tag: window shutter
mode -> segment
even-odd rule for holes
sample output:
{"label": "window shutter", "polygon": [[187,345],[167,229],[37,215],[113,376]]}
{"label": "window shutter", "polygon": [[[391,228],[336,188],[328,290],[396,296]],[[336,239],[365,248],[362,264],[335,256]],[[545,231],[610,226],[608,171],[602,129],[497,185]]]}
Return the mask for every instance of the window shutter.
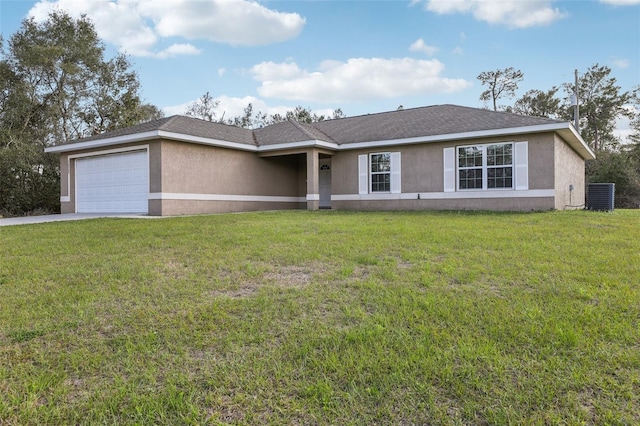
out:
{"label": "window shutter", "polygon": [[444,164],[444,192],[454,192],[456,188],[455,169],[455,148],[444,148],[443,152]]}
{"label": "window shutter", "polygon": [[391,189],[391,193],[401,193],[401,152],[393,152],[390,154],[390,158],[391,174],[390,179]]}
{"label": "window shutter", "polygon": [[358,156],[358,163],[359,185],[359,194],[368,194],[368,155],[364,154]]}
{"label": "window shutter", "polygon": [[528,190],[528,142],[516,142],[514,145],[514,162],[515,168],[514,172],[515,178],[515,190]]}

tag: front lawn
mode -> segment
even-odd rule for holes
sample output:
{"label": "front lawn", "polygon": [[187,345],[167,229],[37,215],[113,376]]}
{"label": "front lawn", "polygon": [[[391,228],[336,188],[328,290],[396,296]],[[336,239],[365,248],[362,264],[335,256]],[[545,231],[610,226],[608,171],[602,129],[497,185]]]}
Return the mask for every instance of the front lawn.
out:
{"label": "front lawn", "polygon": [[47,424],[478,424],[640,424],[640,211],[617,210],[612,213],[585,212],[505,213],[440,212],[370,213],[294,211],[155,219],[102,219],[0,228],[0,425]]}

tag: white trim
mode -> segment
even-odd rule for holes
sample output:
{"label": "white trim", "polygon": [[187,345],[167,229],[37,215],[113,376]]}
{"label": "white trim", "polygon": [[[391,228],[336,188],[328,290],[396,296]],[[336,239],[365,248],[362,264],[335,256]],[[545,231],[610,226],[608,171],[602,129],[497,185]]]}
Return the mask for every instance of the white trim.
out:
{"label": "white trim", "polygon": [[59,145],[45,148],[45,153],[58,153],[81,150],[127,143],[146,141],[154,139],[158,137],[158,131],[152,131],[150,132],[140,133],[138,134],[107,138],[89,141]]}
{"label": "white trim", "polygon": [[401,151],[390,152],[390,166],[391,170],[390,181],[390,187],[391,193],[398,194],[402,192],[401,189]]}
{"label": "white trim", "polygon": [[306,202],[306,197],[275,196],[262,196],[244,195],[222,194],[207,194],[185,193],[171,193],[158,192],[149,194],[149,200],[182,200],[205,201],[226,201],[249,202]]}
{"label": "white trim", "polygon": [[[459,158],[459,150],[462,148],[480,148],[482,156],[482,166],[472,166],[462,167],[462,170],[478,169],[482,169],[482,188],[474,188],[468,189],[464,188],[460,188],[460,173],[461,167],[457,165],[455,175],[456,191],[466,192],[470,191],[472,192],[480,190],[487,191],[487,190],[494,191],[526,190],[528,189],[528,177],[526,175],[527,172],[526,151],[527,142],[503,141],[505,142],[493,142],[482,144],[459,145],[455,147],[454,157],[457,164]],[[496,167],[511,167],[512,171],[512,187],[489,188],[488,183],[489,175],[488,170],[493,167],[488,165],[488,157],[487,148],[490,146],[497,146],[500,145],[511,145],[512,149],[512,163],[501,166],[495,166]],[[527,182],[526,186],[518,187],[516,181],[516,144],[524,144],[525,148],[524,159],[525,176],[520,178],[527,178]]]}
{"label": "white trim", "polygon": [[365,194],[369,193],[369,174],[368,170],[369,160],[369,156],[366,154],[358,155],[358,165],[359,187],[358,185],[359,190],[359,194]]}
{"label": "white trim", "polygon": [[443,188],[445,192],[455,192],[457,187],[456,170],[456,147],[448,147],[443,149],[443,167],[444,171],[443,182]]}
{"label": "white trim", "polygon": [[[570,130],[571,123],[565,122],[561,123],[556,123],[540,125],[485,130],[455,133],[427,136],[421,136],[408,138],[358,142],[340,145],[341,150],[368,148],[383,146],[403,145],[410,144],[432,142],[453,141],[463,139],[469,139],[531,133],[539,133],[549,131],[553,131]],[[579,137],[578,133],[574,133],[574,136]]]}
{"label": "white trim", "polygon": [[255,152],[257,151],[256,146],[247,144],[227,141],[217,139],[194,136],[177,133],[162,131],[158,131],[158,137],[160,138],[181,141],[190,142],[198,144],[209,145],[235,149]]}
{"label": "white trim", "polygon": [[73,154],[68,156],[68,159],[75,159],[85,157],[103,156],[104,155],[117,154],[132,151],[138,151],[147,150],[148,153],[149,144],[141,145],[112,149],[97,151],[87,152],[89,153]]}
{"label": "white trim", "polygon": [[346,194],[332,195],[331,201],[359,201],[382,200],[407,200],[418,199],[419,194],[421,200],[468,199],[476,199],[489,198],[493,199],[506,198],[534,198],[555,197],[555,189],[549,189],[547,190],[523,190],[519,191],[511,190],[489,190],[475,191],[453,192],[404,193],[400,194],[381,193],[375,194]]}
{"label": "white trim", "polygon": [[522,142],[514,142],[513,155],[513,168],[514,188],[517,190],[529,190],[528,157],[528,142],[524,141]]}
{"label": "white trim", "polygon": [[197,136],[186,135],[179,133],[158,130],[149,132],[95,140],[54,146],[45,148],[45,152],[50,153],[60,153],[88,149],[103,147],[114,145],[158,139],[163,139],[180,141],[240,150],[252,152],[267,152],[281,150],[300,148],[327,148],[333,150],[339,150],[339,144],[318,140],[310,140],[297,142],[258,146],[235,142]]}
{"label": "white trim", "polygon": [[256,149],[257,152],[267,152],[279,150],[283,150],[301,148],[324,148],[334,150],[340,150],[340,146],[338,144],[319,140],[308,140],[298,142],[284,143],[258,146]]}
{"label": "white trim", "polygon": [[71,200],[70,196],[60,196],[60,202],[62,203],[66,202],[70,202]]}
{"label": "white trim", "polygon": [[320,194],[306,194],[306,201],[319,201],[320,199]]}
{"label": "white trim", "polygon": [[396,139],[339,144],[318,140],[312,140],[259,146],[163,131],[159,130],[142,133],[60,145],[45,148],[46,153],[60,153],[127,143],[146,141],[154,139],[163,138],[195,143],[236,149],[253,152],[265,152],[297,148],[326,148],[338,151],[412,144],[449,141],[531,133],[550,132],[558,132],[565,140],[571,146],[586,159],[594,159],[595,155],[586,143],[569,122],[476,131]]}

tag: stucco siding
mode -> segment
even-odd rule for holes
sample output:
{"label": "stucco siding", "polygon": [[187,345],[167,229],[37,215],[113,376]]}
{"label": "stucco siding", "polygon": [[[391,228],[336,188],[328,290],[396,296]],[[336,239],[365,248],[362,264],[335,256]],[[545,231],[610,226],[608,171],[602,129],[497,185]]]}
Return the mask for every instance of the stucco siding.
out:
{"label": "stucco siding", "polygon": [[[556,205],[553,198],[554,182],[554,133],[537,134],[463,140],[441,143],[418,144],[338,152],[332,159],[332,195],[336,196],[331,203],[333,209],[390,209],[454,209],[541,210],[553,209]],[[506,142],[528,142],[528,185],[530,192],[496,190],[483,192],[489,196],[500,195],[484,199],[480,196],[469,196],[468,192],[444,193],[444,148]],[[397,151],[401,152],[401,186],[403,196],[396,199],[370,200],[358,196],[358,155]],[[418,200],[418,194],[422,194],[422,199]]]}
{"label": "stucco siding", "polygon": [[306,180],[304,155],[287,155],[279,157],[259,157],[254,153],[222,148],[163,140],[161,144],[161,156],[159,168],[161,172],[161,184],[158,191],[151,190],[150,214],[159,215],[171,215],[300,208],[306,194],[304,190]]}
{"label": "stucco siding", "polygon": [[[256,202],[218,201],[188,200],[162,200],[161,206],[161,210],[153,215],[171,216],[169,215],[190,215],[220,213],[254,211],[301,209],[305,208],[306,203],[300,203]],[[152,202],[157,200],[151,200]]]}
{"label": "stucco siding", "polygon": [[556,193],[555,208],[559,210],[584,208],[585,199],[585,163],[581,156],[576,152],[558,136],[555,136],[554,143],[555,160],[554,163],[555,189]]}
{"label": "stucco siding", "polygon": [[511,198],[489,199],[485,198],[463,199],[419,199],[380,200],[366,200],[332,201],[332,208],[339,210],[366,210],[370,211],[377,210],[483,210],[506,211],[525,211],[552,210],[554,207],[554,197],[548,197]]}
{"label": "stucco siding", "polygon": [[185,193],[274,196],[300,196],[298,181],[299,165],[297,156],[260,158],[254,153],[222,148],[168,141],[162,141],[162,193]]}

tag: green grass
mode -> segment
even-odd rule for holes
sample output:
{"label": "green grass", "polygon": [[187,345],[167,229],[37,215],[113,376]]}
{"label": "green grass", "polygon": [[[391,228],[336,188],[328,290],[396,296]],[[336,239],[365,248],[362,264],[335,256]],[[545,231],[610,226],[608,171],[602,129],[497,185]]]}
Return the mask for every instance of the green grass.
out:
{"label": "green grass", "polygon": [[612,213],[581,212],[503,213],[414,212],[410,213],[280,212],[157,219],[103,219],[0,228],[0,424],[418,424],[640,424],[640,212],[619,210]]}

